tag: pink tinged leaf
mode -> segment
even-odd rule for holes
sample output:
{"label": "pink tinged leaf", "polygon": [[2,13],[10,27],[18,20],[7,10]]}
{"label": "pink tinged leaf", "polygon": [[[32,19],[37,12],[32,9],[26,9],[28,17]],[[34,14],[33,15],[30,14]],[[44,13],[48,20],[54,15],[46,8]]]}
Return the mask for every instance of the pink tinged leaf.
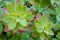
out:
{"label": "pink tinged leaf", "polygon": [[4,32],[8,32],[8,26],[6,25],[4,29]]}
{"label": "pink tinged leaf", "polygon": [[41,15],[39,13],[36,15],[36,19],[39,19]]}
{"label": "pink tinged leaf", "polygon": [[40,18],[40,14],[37,14],[36,17],[33,18],[30,22],[34,21],[35,20]]}
{"label": "pink tinged leaf", "polygon": [[8,14],[8,13],[7,9],[3,7],[4,8],[2,8],[5,13]]}
{"label": "pink tinged leaf", "polygon": [[30,22],[34,21],[35,20],[40,18],[42,16],[38,13],[36,16],[36,17],[33,18]]}
{"label": "pink tinged leaf", "polygon": [[33,19],[32,17],[32,20],[30,22],[34,21],[36,18],[35,16]]}
{"label": "pink tinged leaf", "polygon": [[19,30],[21,29],[18,30],[19,34],[21,34],[25,31],[23,30]]}

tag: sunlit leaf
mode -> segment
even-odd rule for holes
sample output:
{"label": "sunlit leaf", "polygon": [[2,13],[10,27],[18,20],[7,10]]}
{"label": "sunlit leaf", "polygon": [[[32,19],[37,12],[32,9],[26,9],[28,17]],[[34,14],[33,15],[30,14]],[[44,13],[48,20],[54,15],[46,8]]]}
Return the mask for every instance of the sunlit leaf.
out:
{"label": "sunlit leaf", "polygon": [[28,24],[28,22],[24,19],[25,20],[20,20],[20,24],[24,26],[27,26]]}
{"label": "sunlit leaf", "polygon": [[8,26],[9,30],[12,30],[16,28],[16,22],[15,21],[11,21]]}
{"label": "sunlit leaf", "polygon": [[54,35],[53,31],[48,29],[45,29],[44,32],[48,35]]}

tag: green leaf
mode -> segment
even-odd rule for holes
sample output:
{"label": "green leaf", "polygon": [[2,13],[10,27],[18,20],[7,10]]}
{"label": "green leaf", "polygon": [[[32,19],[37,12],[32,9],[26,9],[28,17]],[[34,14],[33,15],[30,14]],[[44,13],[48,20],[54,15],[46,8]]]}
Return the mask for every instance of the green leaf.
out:
{"label": "green leaf", "polygon": [[27,19],[23,19],[22,21],[21,19],[19,23],[23,26],[27,26],[28,24],[29,23],[25,20]]}
{"label": "green leaf", "polygon": [[58,16],[59,14],[60,16],[60,5],[58,7],[57,5],[55,9]]}
{"label": "green leaf", "polygon": [[58,40],[56,38],[52,38],[49,40]]}
{"label": "green leaf", "polygon": [[60,38],[60,32],[58,32],[56,36],[59,40]]}
{"label": "green leaf", "polygon": [[16,4],[16,11],[18,12],[22,12],[26,11],[26,7],[19,3],[20,4]]}
{"label": "green leaf", "polygon": [[40,40],[45,40],[45,34],[43,33],[41,33],[39,37],[40,37]]}
{"label": "green leaf", "polygon": [[17,27],[19,28],[17,29],[24,30],[24,26],[19,24]]}
{"label": "green leaf", "polygon": [[15,0],[5,0],[11,2],[17,1]]}
{"label": "green leaf", "polygon": [[48,35],[54,35],[53,31],[49,29],[45,29],[44,32]]}
{"label": "green leaf", "polygon": [[55,31],[58,30],[60,30],[60,23],[56,23],[54,27],[53,27]]}
{"label": "green leaf", "polygon": [[58,24],[59,22],[60,24],[60,16],[56,16]]}
{"label": "green leaf", "polygon": [[44,30],[41,28],[37,28],[36,31],[40,33],[42,33]]}
{"label": "green leaf", "polygon": [[57,13],[56,18],[58,23],[60,23],[60,6],[58,6],[54,9],[56,10],[56,15]]}
{"label": "green leaf", "polygon": [[35,21],[35,24],[34,22],[36,29],[36,31],[40,33],[43,32],[43,27],[41,26],[42,24],[38,22],[40,21]]}
{"label": "green leaf", "polygon": [[4,10],[3,12],[2,8],[0,8],[0,15],[4,14]]}
{"label": "green leaf", "polygon": [[10,36],[8,37],[12,36],[12,32],[10,30],[8,33],[7,31],[7,36]]}
{"label": "green leaf", "polygon": [[16,28],[16,24],[18,24],[13,20],[9,23],[8,28],[9,26],[9,30],[12,30]]}
{"label": "green leaf", "polygon": [[27,13],[25,12],[21,12],[18,14],[20,19],[25,19],[25,18],[27,15]]}
{"label": "green leaf", "polygon": [[39,33],[35,31],[35,32],[32,33],[32,36],[37,37],[38,37]]}
{"label": "green leaf", "polygon": [[52,4],[57,3],[55,4],[60,5],[60,0],[51,0],[51,1]]}
{"label": "green leaf", "polygon": [[30,21],[30,19],[31,21],[34,16],[34,15],[30,14],[32,13],[26,12],[28,13],[26,17],[25,18]]}
{"label": "green leaf", "polygon": [[45,15],[49,16],[51,14],[55,14],[55,11],[47,8],[47,10],[46,8],[43,12],[42,10],[43,15]]}
{"label": "green leaf", "polygon": [[51,3],[53,6],[55,1],[53,0],[51,0]]}
{"label": "green leaf", "polygon": [[21,36],[17,33],[15,35],[10,38],[10,40],[21,40]]}
{"label": "green leaf", "polygon": [[48,7],[50,4],[51,6],[51,4],[50,0],[40,0],[40,7]]}
{"label": "green leaf", "polygon": [[0,0],[1,3],[2,0]]}
{"label": "green leaf", "polygon": [[3,27],[1,22],[0,25],[0,35],[3,31]]}
{"label": "green leaf", "polygon": [[12,19],[11,18],[11,17],[7,15],[3,17],[3,21],[7,23],[10,23]]}
{"label": "green leaf", "polygon": [[11,4],[13,3],[6,3],[6,7],[7,9],[10,13],[13,12],[17,12],[18,13],[26,11],[26,7],[19,3],[17,4],[18,3]]}
{"label": "green leaf", "polygon": [[15,12],[16,9],[15,8],[12,4],[8,3],[7,2],[6,7],[8,11],[8,12],[13,13],[11,12]]}
{"label": "green leaf", "polygon": [[0,8],[4,6],[5,8],[6,3],[5,5],[4,1],[0,0]]}
{"label": "green leaf", "polygon": [[36,0],[28,0],[29,2],[30,3],[34,5],[36,4],[35,1]]}

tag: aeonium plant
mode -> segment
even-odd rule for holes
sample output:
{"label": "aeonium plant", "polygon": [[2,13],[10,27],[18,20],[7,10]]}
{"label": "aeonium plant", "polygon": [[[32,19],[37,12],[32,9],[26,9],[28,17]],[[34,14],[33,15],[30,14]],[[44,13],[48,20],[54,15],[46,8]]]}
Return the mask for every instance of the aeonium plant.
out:
{"label": "aeonium plant", "polygon": [[8,31],[13,30],[17,31],[19,29],[20,30],[24,30],[28,25],[30,21],[34,16],[28,11],[26,11],[26,7],[19,3],[13,3],[15,4],[9,3],[7,4],[6,2],[6,8],[8,12],[6,12],[8,13],[3,16],[3,20],[8,26]]}
{"label": "aeonium plant", "polygon": [[[40,18],[35,20],[34,22],[35,28],[36,31],[34,31],[38,33],[37,36],[39,33],[40,40],[47,40],[49,39],[48,38],[51,34],[51,36],[55,34],[53,33],[52,29],[54,25],[49,19],[47,16],[41,16]],[[46,39],[46,38],[47,38],[47,39]]]}

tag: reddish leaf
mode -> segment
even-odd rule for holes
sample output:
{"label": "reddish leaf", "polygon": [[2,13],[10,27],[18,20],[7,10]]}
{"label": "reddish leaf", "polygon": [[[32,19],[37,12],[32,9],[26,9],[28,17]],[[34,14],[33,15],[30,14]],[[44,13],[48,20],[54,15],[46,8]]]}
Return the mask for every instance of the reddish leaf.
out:
{"label": "reddish leaf", "polygon": [[21,29],[18,30],[19,34],[21,34],[25,31],[23,30],[19,30]]}
{"label": "reddish leaf", "polygon": [[8,32],[8,26],[6,25],[4,29],[4,32]]}

